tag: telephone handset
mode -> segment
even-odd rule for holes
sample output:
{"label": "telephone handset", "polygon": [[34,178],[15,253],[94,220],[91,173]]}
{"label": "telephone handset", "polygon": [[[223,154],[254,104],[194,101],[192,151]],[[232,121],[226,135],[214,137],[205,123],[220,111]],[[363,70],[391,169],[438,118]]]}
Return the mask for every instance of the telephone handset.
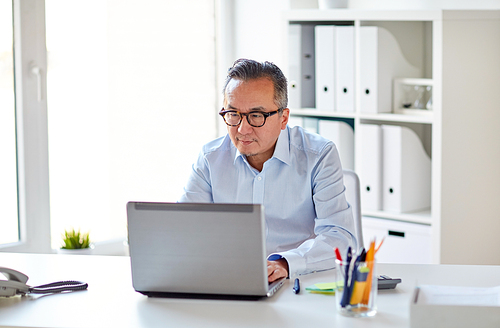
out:
{"label": "telephone handset", "polygon": [[25,294],[29,292],[29,287],[26,283],[29,277],[18,271],[8,268],[0,267],[0,273],[4,275],[8,280],[0,280],[0,296],[13,296],[17,294]]}
{"label": "telephone handset", "polygon": [[63,281],[32,287],[26,284],[28,280],[28,276],[18,271],[0,266],[0,272],[7,280],[0,279],[0,297],[8,297],[18,295],[16,294],[23,295],[30,293],[37,294],[58,293],[68,291],[86,290],[89,284],[77,281]]}

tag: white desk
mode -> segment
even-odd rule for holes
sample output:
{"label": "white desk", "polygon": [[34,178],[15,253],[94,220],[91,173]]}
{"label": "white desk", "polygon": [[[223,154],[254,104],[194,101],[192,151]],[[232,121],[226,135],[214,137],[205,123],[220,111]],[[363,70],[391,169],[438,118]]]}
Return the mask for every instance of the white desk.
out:
{"label": "white desk", "polygon": [[13,268],[30,276],[28,283],[33,286],[61,280],[80,280],[89,283],[88,291],[42,296],[0,298],[0,327],[204,327],[361,327],[409,327],[409,307],[410,297],[417,280],[419,284],[436,284],[486,287],[500,285],[500,266],[460,266],[379,264],[379,273],[402,278],[403,282],[395,290],[378,292],[378,313],[372,318],[347,318],[337,314],[333,296],[313,294],[304,291],[306,286],[319,282],[334,281],[331,270],[301,277],[301,294],[293,295],[291,281],[287,281],[284,287],[272,298],[259,301],[188,300],[148,298],[134,291],[131,284],[130,261],[128,257],[49,255],[0,253],[0,266]]}

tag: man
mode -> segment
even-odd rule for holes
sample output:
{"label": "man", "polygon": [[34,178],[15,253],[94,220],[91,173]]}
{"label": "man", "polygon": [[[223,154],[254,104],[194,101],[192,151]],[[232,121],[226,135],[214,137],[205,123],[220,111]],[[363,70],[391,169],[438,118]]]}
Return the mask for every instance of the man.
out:
{"label": "man", "polygon": [[335,144],[315,134],[308,133],[299,127],[288,128],[289,110],[287,106],[287,81],[280,69],[269,61],[261,63],[245,59],[236,61],[228,73],[224,88],[224,108],[219,112],[227,125],[228,134],[204,145],[179,202],[252,203],[263,204],[265,209],[268,259],[268,278],[270,282],[283,277],[294,276],[334,267],[334,247],[344,251],[349,246],[357,247],[352,212],[345,198],[341,164]]}

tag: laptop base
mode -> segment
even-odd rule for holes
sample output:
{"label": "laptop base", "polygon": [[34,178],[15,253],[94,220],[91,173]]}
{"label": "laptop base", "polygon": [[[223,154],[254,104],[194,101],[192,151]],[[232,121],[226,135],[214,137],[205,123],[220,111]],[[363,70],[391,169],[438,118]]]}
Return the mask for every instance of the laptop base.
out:
{"label": "laptop base", "polygon": [[252,301],[256,301],[266,297],[266,295],[258,296],[260,295],[244,295],[222,294],[211,294],[189,293],[162,292],[145,292],[137,291],[140,293],[149,297],[156,298],[165,298],[188,299],[223,300],[233,300]]}

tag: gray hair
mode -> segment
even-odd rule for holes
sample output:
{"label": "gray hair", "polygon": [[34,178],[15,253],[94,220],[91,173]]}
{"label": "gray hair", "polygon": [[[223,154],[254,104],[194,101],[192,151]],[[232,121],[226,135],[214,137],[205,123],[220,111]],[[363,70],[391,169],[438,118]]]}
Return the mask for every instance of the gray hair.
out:
{"label": "gray hair", "polygon": [[280,68],[273,63],[267,61],[263,62],[259,62],[248,59],[239,59],[234,62],[232,67],[228,70],[228,74],[225,81],[223,90],[224,100],[226,95],[225,93],[227,86],[232,79],[236,79],[244,81],[247,81],[260,78],[267,78],[274,84],[274,101],[278,108],[287,108],[288,97],[287,90],[287,81]]}

